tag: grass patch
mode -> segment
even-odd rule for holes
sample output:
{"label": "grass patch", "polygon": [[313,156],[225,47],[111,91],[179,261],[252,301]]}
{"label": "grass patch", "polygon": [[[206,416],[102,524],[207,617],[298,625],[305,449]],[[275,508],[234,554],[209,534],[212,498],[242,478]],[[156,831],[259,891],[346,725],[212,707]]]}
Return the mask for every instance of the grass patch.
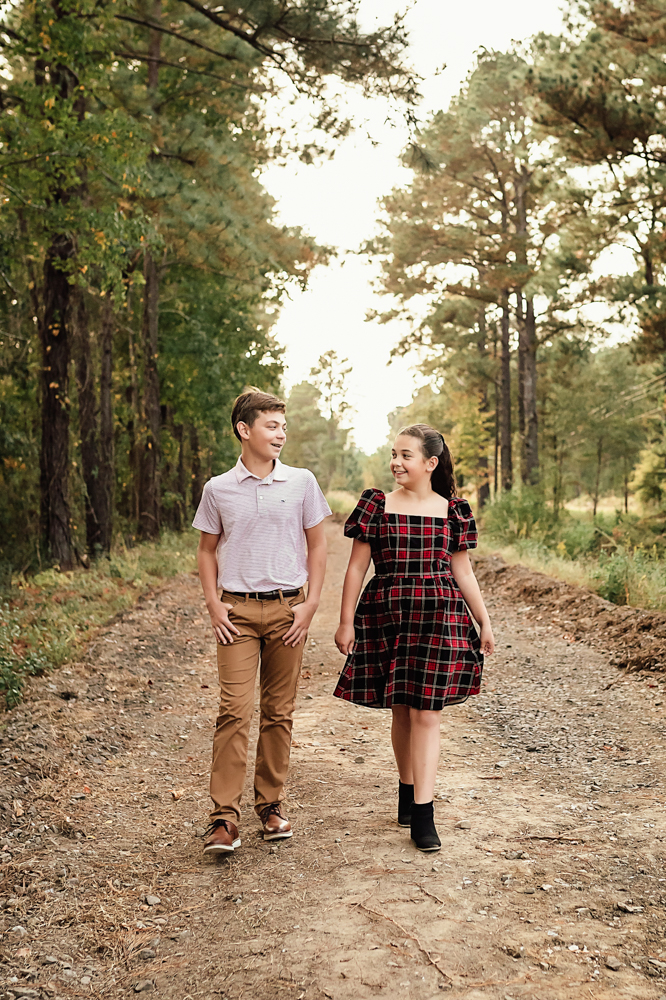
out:
{"label": "grass patch", "polygon": [[0,690],[8,708],[17,704],[27,677],[42,674],[72,658],[80,646],[91,638],[99,628],[118,612],[134,604],[140,595],[181,572],[189,572],[196,568],[196,532],[181,533],[165,533],[159,542],[141,544],[130,550],[123,545],[115,546],[109,558],[101,558],[88,570],[79,569],[64,573],[50,569],[29,578],[15,578],[0,590]]}
{"label": "grass patch", "polygon": [[479,555],[499,554],[510,564],[520,563],[535,571],[543,573],[567,583],[587,588],[612,603],[650,610],[666,611],[666,561],[660,555],[640,550],[631,551],[621,548],[611,553],[602,552],[598,557],[579,557],[572,559],[537,542],[519,541],[513,544],[494,544],[491,536],[483,536],[479,549]]}
{"label": "grass patch", "polygon": [[626,514],[620,510],[599,514],[593,519],[591,512],[560,510],[557,517],[537,489],[526,489],[505,494],[483,512],[483,553],[498,552],[510,563],[518,562],[568,583],[585,587],[616,604],[666,612],[666,539],[663,514],[645,518],[634,512]]}

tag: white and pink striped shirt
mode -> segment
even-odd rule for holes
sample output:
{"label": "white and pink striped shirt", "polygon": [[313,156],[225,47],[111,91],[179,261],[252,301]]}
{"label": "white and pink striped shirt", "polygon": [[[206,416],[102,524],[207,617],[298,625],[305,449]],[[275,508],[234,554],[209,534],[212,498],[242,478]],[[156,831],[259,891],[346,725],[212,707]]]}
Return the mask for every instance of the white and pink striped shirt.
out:
{"label": "white and pink striped shirt", "polygon": [[219,587],[228,591],[243,592],[265,592],[277,589],[289,590],[300,588],[307,580],[306,544],[304,530],[319,524],[331,511],[313,473],[306,469],[290,467],[276,460],[272,473],[263,480],[250,473],[239,458],[236,467],[207,481],[192,527],[208,533],[221,535],[217,550]]}

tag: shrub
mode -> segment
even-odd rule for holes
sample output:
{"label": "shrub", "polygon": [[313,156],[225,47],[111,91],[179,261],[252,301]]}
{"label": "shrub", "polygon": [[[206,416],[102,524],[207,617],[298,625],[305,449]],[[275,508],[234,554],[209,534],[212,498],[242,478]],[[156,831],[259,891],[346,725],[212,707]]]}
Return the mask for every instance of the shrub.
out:
{"label": "shrub", "polygon": [[535,487],[525,487],[520,490],[516,489],[502,494],[491,504],[484,509],[483,523],[486,530],[493,538],[510,543],[520,540],[535,538],[544,540],[552,536],[556,520],[552,511],[546,503],[543,493]]}
{"label": "shrub", "polygon": [[605,599],[617,605],[624,605],[629,603],[629,587],[632,570],[632,559],[624,549],[619,549],[611,554],[601,553],[597,568],[591,571],[591,578],[596,584],[595,588],[598,594]]}

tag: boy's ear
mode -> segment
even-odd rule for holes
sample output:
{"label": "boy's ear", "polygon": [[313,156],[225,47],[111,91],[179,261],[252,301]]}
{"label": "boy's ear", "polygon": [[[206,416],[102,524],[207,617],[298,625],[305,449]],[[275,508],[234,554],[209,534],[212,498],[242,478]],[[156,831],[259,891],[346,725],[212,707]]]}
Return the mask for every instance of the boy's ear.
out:
{"label": "boy's ear", "polygon": [[249,437],[249,427],[246,422],[240,421],[236,424],[236,428],[242,440],[247,440]]}

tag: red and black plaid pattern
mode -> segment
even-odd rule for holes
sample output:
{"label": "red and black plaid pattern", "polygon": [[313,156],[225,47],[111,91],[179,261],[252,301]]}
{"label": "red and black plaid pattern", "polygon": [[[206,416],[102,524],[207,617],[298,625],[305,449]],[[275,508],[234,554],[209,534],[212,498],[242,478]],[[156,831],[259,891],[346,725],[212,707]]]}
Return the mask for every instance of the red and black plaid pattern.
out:
{"label": "red and black plaid pattern", "polygon": [[370,543],[376,574],[363,591],[355,616],[356,642],[342,672],[334,695],[368,707],[390,708],[393,704],[438,711],[445,705],[458,703],[479,692],[483,663],[478,636],[464,600],[450,571],[451,553],[476,547],[478,536],[469,502],[461,498],[450,499],[447,519],[385,513],[385,495],[377,489],[365,490],[345,526],[345,535]]}

